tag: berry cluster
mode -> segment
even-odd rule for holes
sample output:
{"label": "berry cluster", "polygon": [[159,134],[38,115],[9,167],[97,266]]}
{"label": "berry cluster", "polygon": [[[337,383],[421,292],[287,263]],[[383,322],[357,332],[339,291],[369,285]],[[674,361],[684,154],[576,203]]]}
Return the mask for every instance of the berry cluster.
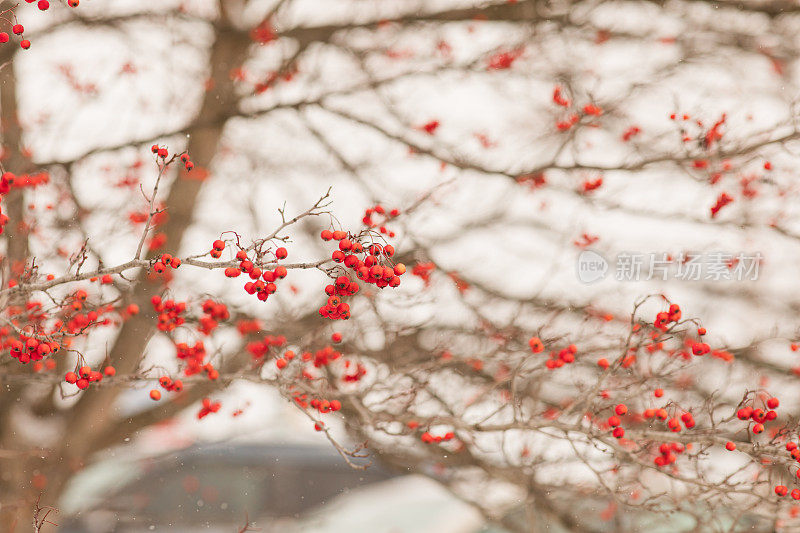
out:
{"label": "berry cluster", "polygon": [[319,399],[315,398],[311,399],[309,403],[312,408],[316,409],[319,413],[324,414],[331,412],[339,411],[341,408],[341,402],[337,400],[331,400]]}
{"label": "berry cluster", "polygon": [[766,399],[765,406],[768,410],[764,412],[764,409],[747,406],[738,409],[736,415],[741,420],[751,420],[755,423],[752,427],[752,432],[757,434],[764,431],[764,423],[777,419],[777,412],[774,410],[778,408],[780,401],[775,397]]}
{"label": "berry cluster", "polygon": [[734,201],[733,197],[724,192],[722,192],[717,198],[715,203],[710,209],[711,217],[715,218],[721,209]]}
{"label": "berry cluster", "polygon": [[[255,294],[259,300],[266,301],[270,295],[276,292],[277,286],[274,282],[287,276],[288,272],[285,266],[279,265],[273,270],[267,270],[263,271],[255,265],[249,258],[245,250],[239,250],[236,255],[236,259],[240,261],[239,266],[226,268],[224,272],[227,277],[237,277],[243,273],[247,273],[253,281],[245,283],[244,290],[249,294]],[[280,247],[275,250],[275,256],[276,260],[284,259],[289,256],[286,248]],[[215,241],[215,246],[212,252],[217,250],[216,244],[222,241]]]}
{"label": "berry cluster", "polygon": [[214,380],[219,377],[218,371],[209,363],[205,363],[206,353],[205,347],[203,341],[197,341],[193,347],[185,343],[176,343],[176,357],[180,360],[185,362],[184,375],[191,376],[202,372],[206,372],[209,379]]}
{"label": "berry cluster", "polygon": [[422,442],[428,444],[435,443],[439,443],[452,440],[455,436],[453,432],[448,432],[444,435],[439,435],[435,436],[430,433],[426,431],[420,437]]}
{"label": "berry cluster", "polygon": [[621,421],[620,417],[626,415],[628,412],[628,407],[624,404],[618,404],[614,409],[615,414],[607,418],[607,424],[612,428],[612,434],[615,438],[620,439],[624,436],[625,433],[624,428],[621,427]]}
{"label": "berry cluster", "polygon": [[185,323],[185,319],[180,315],[186,311],[186,302],[176,302],[170,299],[162,301],[161,297],[156,295],[152,297],[151,302],[155,311],[159,313],[158,318],[158,330],[168,332],[172,331],[177,327]]}
{"label": "berry cluster", "polygon": [[680,308],[677,304],[671,304],[667,312],[661,312],[657,313],[654,323],[654,327],[662,331],[667,331],[669,328],[671,323],[677,323],[680,319],[682,315]]}
{"label": "berry cluster", "polygon": [[[159,385],[164,389],[170,392],[181,392],[183,389],[183,384],[181,380],[174,380],[167,376],[162,376],[159,380]],[[150,391],[150,397],[152,400],[157,401],[161,399],[161,393],[158,389],[154,389]]]}
{"label": "berry cluster", "polygon": [[366,367],[361,363],[356,363],[355,370],[351,373],[347,372],[352,366],[350,361],[345,361],[344,365],[345,367],[345,372],[343,376],[342,375],[342,380],[347,383],[354,383],[359,381],[366,373]]}
{"label": "berry cluster", "polygon": [[152,268],[154,272],[158,274],[162,274],[168,267],[175,269],[179,268],[181,264],[181,259],[173,256],[169,254],[163,254],[154,264]]}
{"label": "berry cluster", "polygon": [[512,64],[524,53],[524,48],[521,47],[508,51],[499,52],[489,57],[487,65],[487,70],[503,70],[511,68]]}
{"label": "berry cluster", "polygon": [[[391,238],[395,237],[395,233],[387,229],[385,225],[400,214],[400,211],[396,208],[391,210],[387,213],[384,207],[379,204],[365,210],[365,216],[361,219],[364,225],[370,228],[378,227],[380,232],[387,235]],[[383,218],[379,221],[373,220],[374,214]]]}
{"label": "berry cluster", "polygon": [[230,316],[229,312],[225,304],[215,302],[209,298],[202,304],[203,315],[199,320],[199,331],[206,335],[210,335],[217,327],[219,321],[227,320]]}
{"label": "berry cluster", "polygon": [[160,158],[162,159],[166,159],[168,157],[169,153],[167,148],[164,148],[160,147],[156,144],[155,144],[151,146],[151,152],[156,155]]}
{"label": "berry cluster", "polygon": [[[285,336],[280,335],[280,336],[267,335],[260,341],[254,341],[247,344],[246,349],[251,355],[254,361],[262,361],[272,346],[277,348],[285,345],[287,340]],[[287,352],[288,354],[292,352]]]}
{"label": "berry cluster", "polygon": [[575,360],[575,355],[577,351],[577,348],[573,343],[567,347],[557,352],[554,351],[549,354],[549,358],[545,363],[546,368],[551,370],[562,367],[566,364],[572,364]]}
{"label": "berry cluster", "polygon": [[213,402],[208,398],[202,398],[202,406],[200,410],[197,415],[197,419],[201,419],[210,414],[215,413],[219,411],[221,407],[221,402],[217,401]]}
{"label": "berry cluster", "polygon": [[225,243],[221,240],[215,240],[212,244],[212,249],[209,253],[212,258],[219,259],[221,255],[225,248]]}
{"label": "berry cluster", "polygon": [[[373,284],[380,288],[400,286],[400,276],[406,272],[406,267],[401,263],[391,265],[390,258],[394,255],[395,251],[391,245],[382,245],[375,243],[365,246],[355,238],[340,230],[333,231],[323,230],[320,236],[323,241],[338,240],[338,249],[331,254],[334,262],[342,264],[356,273],[357,278],[367,283]],[[325,291],[328,296],[328,302],[318,310],[322,316],[331,319],[348,319],[350,315],[349,304],[342,301],[343,297],[352,295],[359,291],[359,286],[347,276],[342,275],[336,278],[335,283],[326,287]],[[363,257],[358,256],[363,253]]]}
{"label": "berry cluster", "polygon": [[[573,126],[579,122],[582,116],[587,117],[599,117],[604,113],[603,109],[599,106],[593,103],[586,103],[579,111],[570,113],[567,118],[556,122],[556,128],[560,131],[565,131],[570,130]],[[564,108],[572,108],[572,102],[563,95],[563,90],[560,86],[556,86],[553,91],[552,98],[554,104]]]}
{"label": "berry cluster", "polygon": [[184,153],[180,157],[181,162],[184,164],[184,167],[187,172],[191,171],[194,167],[194,165],[190,158],[188,154]]}
{"label": "berry cluster", "polygon": [[[678,432],[682,431],[681,424],[682,421],[687,430],[693,428],[696,424],[692,414],[688,412],[681,414],[680,417],[674,416],[670,418],[669,412],[664,408],[648,408],[642,413],[645,419],[657,418],[662,421],[667,420],[667,427],[673,432]],[[664,395],[660,388],[656,391],[661,391],[660,394]],[[656,397],[660,397],[657,393]]]}
{"label": "berry cluster", "polygon": [[[22,35],[24,31],[23,25],[17,23],[12,26],[12,32],[16,35]],[[0,32],[0,43],[6,43],[10,41],[10,35],[6,32]],[[21,39],[20,44],[21,48],[26,49],[30,49],[30,41],[26,39]],[[46,0],[44,3],[47,4]]]}
{"label": "berry cluster", "polygon": [[677,461],[677,454],[682,454],[685,450],[684,444],[672,442],[674,443],[662,443],[659,447],[659,455],[654,458],[654,463],[658,466],[665,466],[673,464]]}
{"label": "berry cluster", "polygon": [[295,353],[291,350],[287,350],[282,357],[276,359],[275,363],[278,370],[283,370],[295,356]]}
{"label": "berry cluster", "polygon": [[[14,188],[32,188],[49,183],[49,174],[43,172],[38,174],[17,176],[10,172],[4,172],[0,178],[0,200]],[[0,234],[2,234],[4,227],[9,221],[8,216],[0,212]],[[0,42],[2,42],[2,33],[0,33]]]}
{"label": "berry cluster", "polygon": [[431,262],[425,262],[423,263],[418,263],[412,267],[412,275],[416,276],[422,279],[426,287],[430,284],[432,272],[435,270],[435,264]]}
{"label": "berry cluster", "polygon": [[328,296],[326,304],[319,309],[320,316],[334,320],[339,319],[346,320],[350,318],[350,308],[349,304],[343,301],[342,297],[356,294],[359,290],[358,284],[352,281],[346,276],[339,276],[334,283],[326,286],[325,292]]}
{"label": "berry cluster", "polygon": [[12,340],[9,345],[10,355],[21,363],[25,364],[31,361],[39,361],[48,356],[56,353],[60,348],[59,342],[51,341],[41,341],[33,337],[27,337],[22,335],[17,339]]}
{"label": "berry cluster", "polygon": [[[101,382],[104,376],[102,372],[90,370],[92,369],[86,365],[79,368],[77,373],[70,371],[65,374],[65,381],[68,383],[77,385],[78,388],[82,390],[87,388],[91,382]],[[107,375],[114,376],[115,370]]]}

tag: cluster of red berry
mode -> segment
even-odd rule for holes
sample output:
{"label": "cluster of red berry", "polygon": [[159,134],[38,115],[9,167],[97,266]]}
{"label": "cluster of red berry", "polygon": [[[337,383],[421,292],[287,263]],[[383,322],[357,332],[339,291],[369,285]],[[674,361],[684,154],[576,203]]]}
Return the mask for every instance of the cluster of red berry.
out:
{"label": "cluster of red berry", "polygon": [[197,418],[201,419],[210,414],[215,413],[219,411],[221,407],[221,402],[217,401],[213,402],[208,398],[202,398],[202,406],[200,410],[197,414]]}
{"label": "cluster of red berry", "polygon": [[[236,259],[241,262],[238,267],[229,267],[225,269],[225,275],[232,278],[237,277],[243,273],[247,273],[252,281],[245,283],[244,290],[249,294],[255,294],[259,300],[266,301],[270,294],[276,293],[277,287],[275,281],[285,278],[289,272],[283,265],[279,265],[273,270],[262,270],[254,265],[254,263],[249,259],[246,251],[240,249],[236,255]],[[285,247],[280,247],[275,250],[275,256],[276,260],[281,260],[288,257],[288,252]],[[222,241],[215,241],[212,252],[220,250],[219,246]]]}
{"label": "cluster of red berry", "polygon": [[354,383],[360,381],[361,378],[366,375],[367,371],[365,366],[361,362],[356,362],[354,371],[350,372],[351,367],[353,366],[349,360],[344,361],[345,372],[342,377],[342,381],[346,383]]}
{"label": "cluster of red berry", "polygon": [[615,438],[620,439],[624,436],[625,433],[624,428],[621,427],[621,420],[619,417],[626,415],[628,412],[628,407],[624,404],[617,404],[614,409],[615,414],[607,418],[607,423],[612,429],[612,434]]}
{"label": "cluster of red berry", "polygon": [[[277,336],[267,335],[260,341],[254,341],[247,344],[246,349],[251,355],[254,361],[262,361],[268,352],[272,346],[277,348],[285,345],[287,341],[286,337],[281,335]],[[287,352],[288,355],[290,353],[293,358],[293,352]]]}
{"label": "cluster of red berry", "polygon": [[160,331],[168,332],[172,331],[177,327],[185,323],[185,318],[181,316],[186,310],[186,302],[176,302],[171,299],[162,301],[161,297],[156,295],[151,298],[151,302],[155,311],[159,313],[157,326]]}
{"label": "cluster of red berry", "polygon": [[75,384],[81,390],[86,389],[90,383],[102,381],[104,375],[111,377],[116,373],[116,370],[111,366],[106,367],[103,373],[91,370],[91,368],[87,366],[83,366],[78,369],[77,373],[72,371],[65,373],[65,381],[70,384]]}
{"label": "cluster of red berry", "polygon": [[217,327],[219,321],[224,321],[231,317],[226,304],[218,303],[208,298],[202,305],[203,316],[199,320],[199,325],[198,330],[205,335],[210,335]]}
{"label": "cluster of red berry", "polygon": [[747,406],[738,409],[736,415],[741,420],[751,420],[755,423],[752,427],[752,432],[757,434],[764,431],[764,424],[777,418],[777,412],[774,410],[778,408],[780,401],[773,397],[766,400],[765,406],[768,410],[764,412],[764,409]]}
{"label": "cluster of red berry", "polygon": [[325,287],[325,292],[328,296],[326,304],[319,309],[320,316],[334,320],[339,319],[346,320],[350,318],[350,308],[349,304],[343,301],[343,297],[356,294],[359,290],[358,284],[352,281],[346,276],[338,276],[334,284],[330,284]]}
{"label": "cluster of red berry", "polygon": [[572,364],[575,360],[575,355],[577,351],[577,347],[573,344],[557,352],[555,350],[549,354],[549,358],[545,363],[546,368],[552,370],[562,367],[566,364]]}
{"label": "cluster of red berry", "polygon": [[52,341],[40,340],[36,338],[20,335],[20,337],[11,341],[9,347],[11,357],[15,358],[21,363],[25,364],[31,361],[38,361],[52,354],[55,354],[60,348],[59,342]]}
{"label": "cluster of red berry", "polygon": [[423,432],[420,438],[422,442],[428,444],[435,443],[439,443],[452,440],[455,436],[453,432],[448,432],[444,435],[440,435],[434,436],[430,432]]}
{"label": "cluster of red berry", "polygon": [[[22,35],[24,31],[23,25],[17,23],[12,26],[12,32],[16,35]],[[10,41],[10,35],[6,32],[0,32],[0,43],[6,43]],[[31,44],[28,39],[21,39],[20,44],[21,48],[25,49],[29,49]],[[49,5],[47,1],[43,0],[43,3],[48,5],[43,9],[47,9]]]}
{"label": "cluster of red berry", "polygon": [[412,267],[412,275],[416,276],[423,280],[425,286],[430,285],[432,272],[435,270],[435,264],[431,262],[421,262],[423,263],[418,263]]}
{"label": "cluster of red berry", "polygon": [[[395,253],[394,248],[390,245],[383,246],[376,243],[365,246],[355,238],[340,230],[333,231],[323,230],[320,236],[323,241],[338,240],[338,249],[331,254],[334,262],[342,264],[356,273],[357,278],[367,283],[373,284],[380,288],[400,286],[400,278],[406,271],[406,267],[401,263],[392,265],[390,259]],[[359,286],[346,275],[337,277],[334,284],[326,286],[325,292],[328,296],[328,302],[318,310],[323,317],[333,319],[348,319],[350,315],[349,303],[341,301],[343,297],[353,295],[358,292]],[[363,258],[358,256],[363,253]]]}
{"label": "cluster of red berry", "polygon": [[197,341],[194,346],[190,346],[186,343],[176,343],[176,357],[180,360],[185,362],[184,375],[191,376],[202,372],[206,372],[209,379],[214,380],[219,377],[218,371],[209,363],[205,363],[205,359],[207,354],[203,341]]}
{"label": "cluster of red berry", "polygon": [[654,458],[654,463],[658,466],[665,466],[673,464],[677,461],[677,454],[680,454],[684,452],[686,448],[683,444],[674,442],[672,443],[662,443],[659,447],[659,455]]}
{"label": "cluster of red berry", "polygon": [[[604,113],[603,109],[598,105],[591,103],[586,103],[579,112],[573,112],[565,119],[556,122],[556,128],[561,131],[567,131],[580,121],[581,115],[586,116],[592,116],[599,117]],[[572,102],[563,95],[563,89],[559,86],[555,86],[553,92],[552,99],[554,104],[561,107],[568,108],[572,107]]]}
{"label": "cluster of red berry", "polygon": [[[28,187],[32,188],[49,183],[49,174],[43,172],[38,174],[17,176],[10,172],[4,172],[0,178],[0,200],[2,200],[2,196],[8,194],[12,188],[24,188]],[[5,226],[9,220],[8,216],[4,214],[0,210],[0,235],[3,231]],[[0,41],[2,41],[2,34],[0,34]]]}
{"label": "cluster of red berry", "polygon": [[[181,392],[183,389],[183,384],[181,380],[174,380],[167,376],[163,376],[159,379],[159,383],[161,387],[170,392]],[[151,399],[157,401],[161,399],[161,392],[156,389],[152,389],[149,394]]]}
{"label": "cluster of red berry", "polygon": [[[787,496],[788,492],[788,488],[783,485],[777,485],[774,489],[775,494],[781,497]],[[793,489],[791,492],[791,497],[795,500],[800,500],[800,489]]]}
{"label": "cluster of red berry", "polygon": [[169,153],[167,148],[164,148],[160,147],[156,144],[155,144],[151,146],[151,152],[156,155],[160,158],[162,159],[166,159],[168,157]]}
{"label": "cluster of red berry", "polygon": [[184,167],[187,172],[191,171],[194,167],[194,165],[190,158],[188,154],[184,153],[180,157],[181,162],[184,164]]}
{"label": "cluster of red berry", "polygon": [[676,304],[671,304],[668,311],[657,313],[654,323],[654,327],[662,331],[667,331],[669,328],[671,323],[676,323],[680,320],[682,313],[680,307]]}
{"label": "cluster of red berry", "polygon": [[152,268],[155,273],[160,274],[164,272],[168,267],[175,269],[179,268],[182,262],[180,258],[171,256],[170,254],[163,254],[154,264]]}
{"label": "cluster of red berry", "polygon": [[[395,233],[387,229],[385,225],[400,214],[399,209],[392,209],[387,213],[384,207],[379,204],[365,210],[365,216],[361,219],[364,225],[370,228],[378,227],[380,232],[387,235],[391,238],[395,237]],[[378,215],[383,218],[378,221],[373,220],[373,216]]]}
{"label": "cluster of red berry", "polygon": [[328,400],[315,398],[311,399],[309,403],[312,408],[316,409],[319,413],[324,414],[331,412],[339,411],[341,408],[341,402],[338,400]]}

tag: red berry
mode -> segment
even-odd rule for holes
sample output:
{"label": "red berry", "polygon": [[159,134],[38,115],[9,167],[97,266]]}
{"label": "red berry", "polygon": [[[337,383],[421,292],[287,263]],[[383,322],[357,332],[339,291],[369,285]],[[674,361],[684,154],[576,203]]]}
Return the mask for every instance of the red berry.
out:
{"label": "red berry", "polygon": [[224,272],[226,276],[231,278],[236,277],[237,277],[241,274],[241,270],[237,268],[233,267],[228,267],[230,268],[226,268]]}
{"label": "red berry", "polygon": [[155,389],[152,389],[149,394],[150,398],[155,401],[157,401],[161,399],[161,392]]}
{"label": "red berry", "polygon": [[109,365],[110,366],[106,366],[104,370],[104,374],[109,377],[115,376],[116,370],[114,367]]}
{"label": "red berry", "polygon": [[13,33],[18,35],[23,33],[24,32],[24,28],[23,25],[19,24],[15,24],[17,25],[12,26],[12,29]]}
{"label": "red berry", "polygon": [[332,334],[331,337],[332,342],[336,343],[340,343],[342,340],[342,334],[338,332],[336,332]]}
{"label": "red berry", "polygon": [[280,260],[280,259],[284,259],[288,257],[288,251],[283,247],[279,247],[275,252],[276,258]]}
{"label": "red berry", "polygon": [[30,41],[26,39],[25,39],[21,41],[20,46],[24,49],[29,49],[31,45]]}
{"label": "red berry", "polygon": [[39,0],[37,4],[38,8],[43,11],[47,10],[50,6],[50,4],[48,0]]}
{"label": "red berry", "polygon": [[779,400],[777,398],[773,397],[767,400],[766,404],[769,409],[774,409],[778,408],[779,404]]}
{"label": "red berry", "polygon": [[620,416],[621,416],[625,415],[628,411],[628,410],[627,406],[623,404],[620,404],[615,407],[615,413]]}
{"label": "red berry", "polygon": [[544,350],[544,346],[541,340],[537,337],[533,337],[528,341],[531,351],[534,353],[540,353]]}
{"label": "red berry", "polygon": [[728,441],[725,446],[725,448],[729,451],[733,451],[736,449],[736,445],[732,441]]}

